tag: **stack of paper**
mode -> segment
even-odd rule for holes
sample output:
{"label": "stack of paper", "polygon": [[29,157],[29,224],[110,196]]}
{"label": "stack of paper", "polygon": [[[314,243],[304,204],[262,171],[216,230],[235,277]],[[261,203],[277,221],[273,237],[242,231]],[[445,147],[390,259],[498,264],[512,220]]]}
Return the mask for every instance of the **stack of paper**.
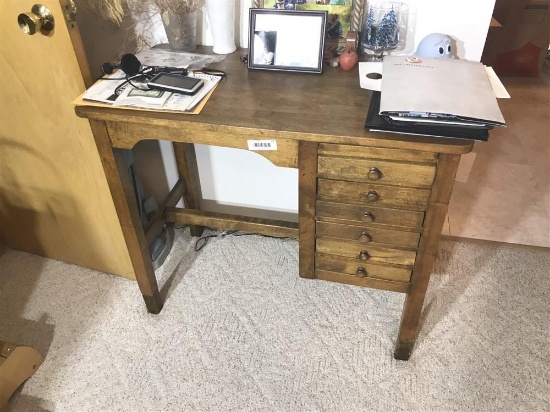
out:
{"label": "stack of paper", "polygon": [[107,79],[101,80],[96,83],[86,91],[83,97],[86,100],[112,104],[116,106],[128,106],[151,109],[177,111],[197,114],[199,105],[217,85],[221,79],[221,76],[210,75],[199,73],[194,73],[194,76],[204,79],[205,83],[203,87],[194,95],[185,95],[181,94],[155,90],[146,90],[146,83],[128,82],[125,74],[121,69]]}
{"label": "stack of paper", "polygon": [[487,140],[489,130],[496,126],[505,126],[505,121],[500,110],[485,68],[481,63],[455,59],[443,59],[408,56],[385,56],[383,62],[383,75],[380,95],[374,94],[367,119],[366,127],[372,130],[394,131],[404,133]]}

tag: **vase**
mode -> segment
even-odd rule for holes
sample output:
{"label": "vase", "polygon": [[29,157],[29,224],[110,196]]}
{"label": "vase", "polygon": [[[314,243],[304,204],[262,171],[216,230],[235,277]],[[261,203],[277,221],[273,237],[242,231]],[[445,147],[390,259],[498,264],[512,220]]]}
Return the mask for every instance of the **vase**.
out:
{"label": "vase", "polygon": [[389,52],[398,48],[400,42],[403,42],[406,35],[406,27],[402,30],[405,23],[402,17],[402,3],[390,1],[373,1],[366,6],[361,43],[364,51],[369,55],[373,56],[375,60],[381,60],[385,52]]}
{"label": "vase", "polygon": [[172,49],[184,51],[193,51],[196,47],[197,12],[195,11],[181,15],[176,15],[166,11],[161,13],[163,25],[165,29],[169,44]]}
{"label": "vase", "polygon": [[206,7],[212,33],[213,41],[213,52],[217,54],[229,54],[234,52],[236,48],[234,36],[235,8],[235,4],[234,0],[206,0]]}

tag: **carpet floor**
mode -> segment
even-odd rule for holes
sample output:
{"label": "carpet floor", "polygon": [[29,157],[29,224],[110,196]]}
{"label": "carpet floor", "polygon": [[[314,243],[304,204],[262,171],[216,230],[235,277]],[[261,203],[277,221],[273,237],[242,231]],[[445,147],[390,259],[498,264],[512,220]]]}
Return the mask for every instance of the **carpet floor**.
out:
{"label": "carpet floor", "polygon": [[298,242],[257,236],[230,236],[213,238],[197,253],[194,240],[185,229],[176,231],[175,246],[157,275],[166,303],[160,315],[148,315],[135,282],[81,267],[0,247],[0,340],[30,345],[46,356],[41,368],[13,395],[9,408],[14,411],[473,411],[550,411],[550,255],[548,250],[535,250],[499,245],[442,241],[424,306],[417,344],[409,361],[396,361],[392,355],[405,295],[298,277]]}

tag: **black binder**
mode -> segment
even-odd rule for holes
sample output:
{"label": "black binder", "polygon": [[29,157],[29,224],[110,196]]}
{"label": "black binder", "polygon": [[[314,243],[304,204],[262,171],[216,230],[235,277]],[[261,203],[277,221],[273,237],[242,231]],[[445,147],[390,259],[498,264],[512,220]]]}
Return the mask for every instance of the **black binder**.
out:
{"label": "black binder", "polygon": [[399,122],[399,124],[386,117],[379,115],[381,92],[372,92],[371,100],[365,124],[366,128],[372,131],[381,131],[408,134],[441,137],[466,139],[482,141],[487,141],[489,136],[489,128],[483,127],[432,124],[409,122]]}

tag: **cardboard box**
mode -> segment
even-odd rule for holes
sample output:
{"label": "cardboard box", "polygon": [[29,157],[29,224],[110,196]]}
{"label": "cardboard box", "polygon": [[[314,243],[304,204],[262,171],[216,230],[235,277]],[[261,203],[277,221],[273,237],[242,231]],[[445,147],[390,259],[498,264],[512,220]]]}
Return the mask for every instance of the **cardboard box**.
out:
{"label": "cardboard box", "polygon": [[497,0],[495,6],[493,17],[500,23],[502,27],[494,26],[490,27],[481,61],[488,66],[492,66],[499,75],[526,76],[539,74],[548,51],[550,40],[550,0]]}

